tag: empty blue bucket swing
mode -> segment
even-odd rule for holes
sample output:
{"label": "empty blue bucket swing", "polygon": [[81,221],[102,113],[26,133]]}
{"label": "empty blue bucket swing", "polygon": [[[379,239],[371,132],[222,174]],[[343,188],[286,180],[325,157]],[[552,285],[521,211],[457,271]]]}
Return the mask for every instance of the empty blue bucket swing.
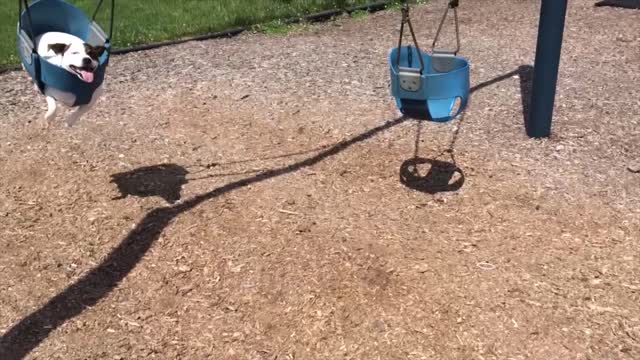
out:
{"label": "empty blue bucket swing", "polygon": [[[92,18],[87,17],[83,11],[72,5],[62,0],[37,0],[29,4],[28,0],[19,0],[19,19],[17,29],[17,40],[18,54],[25,69],[29,74],[42,93],[47,86],[74,94],[76,98],[74,106],[84,105],[90,102],[94,92],[102,83],[109,60],[113,27],[114,0],[111,0],[109,35],[105,33],[95,20],[97,14],[104,0],[99,0]],[[103,46],[107,49],[98,60],[98,66],[94,72],[94,82],[86,83],[60,66],[55,65],[40,57],[35,46],[35,39],[46,32],[60,32],[73,35],[94,46]]]}
{"label": "empty blue bucket swing", "polygon": [[[397,107],[403,115],[411,118],[436,122],[447,122],[454,119],[466,109],[470,93],[469,64],[466,59],[457,55],[460,46],[457,19],[457,1],[451,1],[443,17],[434,40],[431,53],[427,53],[419,48],[409,17],[409,10],[407,5],[403,6],[403,19],[398,47],[391,49],[389,57],[391,80],[391,93],[395,98]],[[443,23],[450,8],[454,9],[458,46],[456,50],[442,50],[435,47]],[[415,46],[402,46],[404,23],[408,24]]]}

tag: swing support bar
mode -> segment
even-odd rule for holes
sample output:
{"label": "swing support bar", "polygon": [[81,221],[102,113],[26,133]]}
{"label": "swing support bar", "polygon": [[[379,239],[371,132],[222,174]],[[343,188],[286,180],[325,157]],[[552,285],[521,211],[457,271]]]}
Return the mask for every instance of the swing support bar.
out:
{"label": "swing support bar", "polygon": [[533,78],[530,112],[526,126],[528,136],[534,138],[550,137],[560,60],[567,7],[568,0],[542,0]]}

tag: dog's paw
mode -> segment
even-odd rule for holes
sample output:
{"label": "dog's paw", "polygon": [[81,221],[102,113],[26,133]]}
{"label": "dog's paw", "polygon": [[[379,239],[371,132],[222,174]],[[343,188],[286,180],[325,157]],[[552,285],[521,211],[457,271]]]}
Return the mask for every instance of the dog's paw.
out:
{"label": "dog's paw", "polygon": [[66,128],[71,128],[77,123],[79,119],[77,116],[73,116],[73,114],[72,114],[66,118],[65,125]]}
{"label": "dog's paw", "polygon": [[38,122],[40,127],[42,130],[47,130],[51,128],[51,122],[45,119],[44,119]]}

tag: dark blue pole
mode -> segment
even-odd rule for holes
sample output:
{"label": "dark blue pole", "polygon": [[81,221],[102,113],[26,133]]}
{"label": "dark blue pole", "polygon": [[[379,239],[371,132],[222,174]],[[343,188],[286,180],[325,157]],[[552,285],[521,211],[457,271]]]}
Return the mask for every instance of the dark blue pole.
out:
{"label": "dark blue pole", "polygon": [[539,24],[537,45],[532,88],[531,107],[526,128],[528,136],[537,138],[550,136],[560,59],[568,0],[542,0]]}

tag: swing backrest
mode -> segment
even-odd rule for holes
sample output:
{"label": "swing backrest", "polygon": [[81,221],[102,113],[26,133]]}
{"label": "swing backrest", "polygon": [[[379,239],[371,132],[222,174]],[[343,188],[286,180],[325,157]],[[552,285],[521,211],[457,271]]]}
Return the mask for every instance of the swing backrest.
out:
{"label": "swing backrest", "polygon": [[[47,32],[57,31],[67,33],[78,37],[84,40],[87,38],[88,31],[91,21],[81,10],[66,2],[61,0],[39,0],[30,4],[29,8],[31,15],[33,36],[36,37]],[[30,24],[26,9],[21,16],[21,24],[23,29],[28,32]]]}

